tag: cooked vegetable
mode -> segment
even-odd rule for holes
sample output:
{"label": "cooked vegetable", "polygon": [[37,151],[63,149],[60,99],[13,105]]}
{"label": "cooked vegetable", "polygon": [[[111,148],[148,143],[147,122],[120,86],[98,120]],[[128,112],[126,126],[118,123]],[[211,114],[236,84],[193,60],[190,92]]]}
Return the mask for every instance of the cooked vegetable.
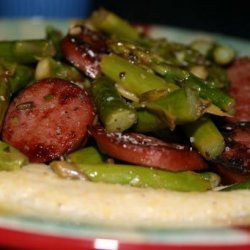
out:
{"label": "cooked vegetable", "polygon": [[56,52],[56,56],[61,58],[62,56],[60,46],[61,46],[61,42],[64,36],[61,31],[50,25],[46,27],[46,38],[47,40],[52,42],[55,48]]}
{"label": "cooked vegetable", "polygon": [[6,112],[7,111],[10,99],[10,86],[8,80],[8,78],[4,75],[0,75],[0,129],[2,129],[3,124]]}
{"label": "cooked vegetable", "polygon": [[215,188],[219,183],[220,179],[217,174],[209,172],[200,174],[190,171],[174,173],[170,171],[166,171],[139,166],[115,164],[104,164],[106,163],[92,164],[85,163],[77,164],[71,164],[61,161],[56,161],[49,164],[61,178],[84,178],[81,176],[86,176],[90,181],[97,182],[102,182],[116,184],[128,185],[136,187],[144,187],[159,188],[171,190],[187,192],[192,191],[206,191]]}
{"label": "cooked vegetable", "polygon": [[9,61],[11,61],[19,63],[33,63],[44,57],[54,56],[56,52],[54,46],[51,41],[43,40],[25,40],[21,41],[1,41],[0,44],[0,58]]}
{"label": "cooked vegetable", "polygon": [[175,91],[167,95],[162,96],[155,100],[143,103],[144,106],[150,110],[156,113],[167,123],[169,127],[173,130],[177,124],[183,124],[197,120],[201,116],[204,111],[206,107],[199,99],[197,93],[190,89],[186,88],[182,88]]}
{"label": "cooked vegetable", "polygon": [[115,55],[109,55],[107,56],[103,56],[101,60],[101,71],[106,75],[115,81],[122,86],[122,87],[138,96],[148,91],[156,89],[165,89],[171,92],[179,88],[175,84],[167,82],[163,79],[153,74],[146,71],[122,58]]}
{"label": "cooked vegetable", "polygon": [[61,78],[65,80],[72,81],[77,83],[85,81],[83,76],[77,69],[70,65],[66,64],[62,62],[49,57],[45,58],[41,59],[38,63],[36,67],[35,76],[36,80],[39,80],[51,77],[56,77]]}
{"label": "cooked vegetable", "polygon": [[132,105],[127,104],[124,99],[120,96],[117,90],[113,81],[105,77],[99,77],[94,83],[92,87],[92,93],[94,102],[96,106],[99,117],[108,132],[120,132],[125,130],[131,127],[136,121],[137,117],[135,109],[130,106]]}
{"label": "cooked vegetable", "polygon": [[202,98],[212,101],[217,106],[230,114],[233,114],[234,110],[234,106],[235,104],[234,99],[224,92],[218,89],[208,86],[213,84],[208,83],[208,84],[203,80],[199,78],[187,71],[173,66],[169,66],[161,64],[162,65],[156,65],[154,66],[154,70],[159,74],[163,76],[169,81],[173,81],[180,84],[182,86],[186,86],[197,91]]}
{"label": "cooked vegetable", "polygon": [[237,190],[246,189],[250,189],[250,179],[249,179],[245,181],[244,181],[228,186],[224,188],[220,189],[220,191],[230,191]]}
{"label": "cooked vegetable", "polygon": [[202,98],[210,100],[216,105],[223,110],[229,113],[229,114],[233,114],[234,112],[235,103],[234,99],[224,92],[218,89],[212,88],[205,84],[202,80],[197,77],[193,76],[195,75],[190,75],[190,77],[184,80],[182,84],[191,88],[199,92],[199,94]]}
{"label": "cooked vegetable", "polygon": [[142,110],[137,110],[137,121],[135,125],[133,127],[133,131],[141,133],[145,133],[159,130],[167,127],[167,124],[162,121],[157,115],[145,109],[140,109]]}
{"label": "cooked vegetable", "polygon": [[131,25],[125,20],[121,18],[113,13],[109,11],[104,9],[100,9],[100,10],[94,12],[91,17],[89,22],[92,22],[94,26],[103,31],[111,35],[117,36],[117,37],[130,40],[135,41],[139,40],[140,36],[138,31]]}
{"label": "cooked vegetable", "polygon": [[27,164],[29,162],[27,157],[19,151],[13,147],[2,141],[0,141],[0,168],[1,172],[3,170],[10,171],[19,169],[23,166]]}
{"label": "cooked vegetable", "polygon": [[15,93],[21,89],[25,87],[33,80],[34,76],[34,69],[28,66],[18,64],[14,62],[8,62],[4,60],[0,60],[0,74],[3,78],[5,76],[8,80],[8,82],[10,86],[10,90],[11,94]]}
{"label": "cooked vegetable", "polygon": [[59,177],[67,179],[80,179],[85,180],[87,179],[85,175],[73,164],[69,163],[65,161],[53,161],[49,164],[52,169]]}
{"label": "cooked vegetable", "polygon": [[81,163],[94,164],[103,163],[104,161],[104,157],[95,147],[91,146],[89,146],[75,151],[75,152],[70,153],[67,157],[68,161],[77,164],[83,164]]}
{"label": "cooked vegetable", "polygon": [[204,116],[199,119],[199,120],[186,124],[183,126],[186,133],[190,139],[190,141],[194,146],[203,156],[205,159],[210,160],[214,159],[220,155],[223,151],[225,147],[225,143],[223,137],[215,125],[212,121],[208,116]]}

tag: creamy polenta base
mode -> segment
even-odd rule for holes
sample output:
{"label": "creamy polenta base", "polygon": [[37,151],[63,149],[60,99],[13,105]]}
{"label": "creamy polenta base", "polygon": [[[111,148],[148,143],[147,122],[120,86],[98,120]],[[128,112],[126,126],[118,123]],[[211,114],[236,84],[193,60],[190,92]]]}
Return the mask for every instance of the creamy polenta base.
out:
{"label": "creamy polenta base", "polygon": [[111,226],[153,228],[194,227],[200,227],[241,225],[250,224],[250,191],[246,190],[226,192],[218,192],[214,191],[204,192],[190,192],[186,193],[155,189],[143,188],[138,188],[126,186],[100,183],[94,183],[82,180],[68,180],[59,178],[51,171],[49,167],[41,164],[32,164],[22,168],[21,170],[9,172],[4,171],[0,172],[0,212],[4,215],[18,215],[32,217],[47,220],[65,221],[70,223],[85,224],[83,223]]}

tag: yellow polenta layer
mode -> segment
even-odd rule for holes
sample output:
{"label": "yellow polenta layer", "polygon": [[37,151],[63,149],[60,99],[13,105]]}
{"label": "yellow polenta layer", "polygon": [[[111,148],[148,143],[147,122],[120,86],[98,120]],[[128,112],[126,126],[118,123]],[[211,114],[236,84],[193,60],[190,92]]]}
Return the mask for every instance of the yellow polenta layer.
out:
{"label": "yellow polenta layer", "polygon": [[0,213],[4,214],[8,213],[34,217],[38,218],[81,223],[102,224],[112,226],[153,228],[194,227],[201,227],[250,224],[250,191],[246,190],[227,192],[218,192],[214,191],[204,192],[190,192],[186,193],[155,189],[143,188],[138,188],[126,186],[91,182],[80,180],[69,180],[61,179],[54,174],[47,166],[39,164],[33,164],[22,168],[22,170],[10,172],[0,171]]}

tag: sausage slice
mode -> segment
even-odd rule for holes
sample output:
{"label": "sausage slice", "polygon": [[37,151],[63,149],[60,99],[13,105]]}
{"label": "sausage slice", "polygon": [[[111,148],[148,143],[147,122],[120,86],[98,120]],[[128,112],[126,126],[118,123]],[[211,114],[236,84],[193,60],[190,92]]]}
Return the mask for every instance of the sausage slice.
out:
{"label": "sausage slice", "polygon": [[236,100],[236,111],[235,116],[229,119],[232,122],[243,122],[250,121],[250,58],[246,57],[237,60],[230,66],[227,72],[229,78],[231,82],[231,86],[230,93]]}
{"label": "sausage slice", "polygon": [[86,91],[75,85],[67,81],[55,78],[51,78],[36,82],[22,91],[19,95],[14,98],[7,112],[3,128],[3,140],[18,149],[29,157],[31,162],[47,162],[57,158],[77,148],[85,138],[87,134],[87,126],[92,124],[94,116],[93,105]]}

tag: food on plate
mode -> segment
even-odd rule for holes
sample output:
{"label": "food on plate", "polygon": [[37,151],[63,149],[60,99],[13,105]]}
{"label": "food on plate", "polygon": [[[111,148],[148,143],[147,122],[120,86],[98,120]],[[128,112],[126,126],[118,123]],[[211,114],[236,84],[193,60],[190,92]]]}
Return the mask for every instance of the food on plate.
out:
{"label": "food on plate", "polygon": [[101,9],[92,14],[90,18],[75,22],[69,29],[68,34],[63,34],[51,26],[46,29],[46,37],[40,40],[0,41],[0,124],[1,130],[0,153],[0,209],[6,213],[72,222],[139,227],[206,226],[244,225],[250,223],[249,185],[250,177],[250,106],[249,99],[250,77],[250,57],[238,58],[235,49],[211,40],[197,40],[189,44],[170,41],[166,38],[154,38],[140,27],[134,26],[107,10]]}

